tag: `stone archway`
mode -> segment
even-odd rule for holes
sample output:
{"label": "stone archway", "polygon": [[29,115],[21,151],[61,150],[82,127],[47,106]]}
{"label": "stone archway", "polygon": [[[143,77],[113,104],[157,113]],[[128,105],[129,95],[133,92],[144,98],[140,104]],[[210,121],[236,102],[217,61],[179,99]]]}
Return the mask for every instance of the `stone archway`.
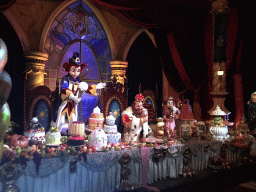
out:
{"label": "stone archway", "polygon": [[145,32],[149,37],[155,46],[156,48],[156,45],[154,37],[147,29],[143,28],[142,28],[138,30],[132,37],[127,44],[124,51],[122,59],[124,60],[122,61],[125,61],[130,48],[131,48],[132,45],[136,39],[141,33]]}
{"label": "stone archway", "polygon": [[9,10],[6,10],[2,12],[4,16],[5,16],[12,26],[20,40],[21,44],[23,48],[24,53],[25,52],[31,49],[30,48],[29,42],[22,28],[18,22]]}

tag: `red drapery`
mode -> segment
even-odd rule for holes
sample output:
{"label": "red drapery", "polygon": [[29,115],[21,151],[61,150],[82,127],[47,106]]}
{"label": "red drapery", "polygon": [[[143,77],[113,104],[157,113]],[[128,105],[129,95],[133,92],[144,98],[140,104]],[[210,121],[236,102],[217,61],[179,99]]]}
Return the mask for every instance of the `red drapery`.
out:
{"label": "red drapery", "polygon": [[234,89],[235,107],[235,119],[234,121],[235,123],[236,128],[238,124],[241,120],[243,120],[245,114],[244,113],[244,102],[243,89],[242,76],[240,73],[241,59],[243,43],[242,44],[243,37],[242,37],[239,48],[238,55],[236,59],[236,75],[235,73],[233,77],[234,85]]}
{"label": "red drapery", "polygon": [[[99,5],[107,7],[115,12],[128,21],[140,26],[146,27],[154,34],[157,47],[161,58],[163,69],[169,82],[177,91],[181,92],[187,89],[194,91],[196,98],[196,102],[200,101],[202,110],[202,114],[206,114],[209,109],[212,102],[209,96],[212,87],[213,43],[213,21],[210,13],[211,5],[210,1],[195,0],[187,2],[183,0],[179,1],[173,0],[143,0],[134,2],[132,1],[116,1],[90,0]],[[228,60],[226,64],[226,73],[228,71],[232,61],[238,26],[238,11],[236,7],[231,4],[229,15],[228,35],[227,44],[227,52]],[[206,115],[203,119],[209,117]],[[241,95],[236,96],[241,98]]]}
{"label": "red drapery", "polygon": [[1,0],[0,5],[0,12],[1,12],[5,10],[11,6],[16,0]]}

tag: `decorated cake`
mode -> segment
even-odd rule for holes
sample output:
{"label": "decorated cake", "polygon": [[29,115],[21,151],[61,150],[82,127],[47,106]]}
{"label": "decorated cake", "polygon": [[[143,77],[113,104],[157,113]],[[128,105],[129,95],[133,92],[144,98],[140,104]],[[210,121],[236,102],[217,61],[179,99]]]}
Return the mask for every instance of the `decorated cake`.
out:
{"label": "decorated cake", "polygon": [[85,124],[81,122],[77,121],[76,122],[72,122],[70,125],[68,132],[69,135],[72,136],[83,136],[85,132]]}
{"label": "decorated cake", "polygon": [[37,143],[41,143],[42,145],[45,141],[45,132],[43,126],[42,128],[39,122],[38,123],[38,119],[39,118],[35,117],[33,118],[32,119],[30,125],[29,130],[28,130],[24,132],[24,136],[28,138],[30,142],[30,143],[33,142],[32,144]]}
{"label": "decorated cake", "polygon": [[88,128],[88,129],[93,130],[99,125],[99,127],[101,127],[102,129],[104,121],[103,113],[100,112],[100,108],[97,106],[98,107],[94,108],[93,112],[90,117],[89,119]]}
{"label": "decorated cake", "polygon": [[75,136],[72,136],[68,137],[67,145],[72,146],[80,146],[85,144],[84,137],[79,135]]}
{"label": "decorated cake", "polygon": [[96,148],[96,151],[101,151],[103,146],[107,146],[107,136],[101,127],[97,126],[88,137],[89,137],[88,142],[89,140],[89,145],[90,145]]}
{"label": "decorated cake", "polygon": [[61,135],[57,127],[51,127],[49,131],[47,132],[45,137],[46,145],[50,145],[54,146],[62,144],[61,143]]}
{"label": "decorated cake", "polygon": [[115,125],[115,121],[116,119],[112,114],[110,111],[108,118],[107,116],[106,119],[106,123],[103,128],[107,136],[107,143],[116,143],[121,142],[121,133],[117,132],[117,125]]}
{"label": "decorated cake", "polygon": [[228,138],[228,127],[224,125],[223,121],[223,117],[227,114],[225,112],[221,110],[219,106],[217,105],[215,110],[210,113],[211,116],[213,116],[213,126],[210,127],[210,131],[213,135],[213,138],[216,139],[224,139]]}

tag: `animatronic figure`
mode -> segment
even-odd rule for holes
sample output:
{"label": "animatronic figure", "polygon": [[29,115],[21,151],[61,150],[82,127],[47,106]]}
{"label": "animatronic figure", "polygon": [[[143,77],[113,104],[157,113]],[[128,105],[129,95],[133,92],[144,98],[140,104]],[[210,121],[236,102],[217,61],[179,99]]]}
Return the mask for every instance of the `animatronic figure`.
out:
{"label": "animatronic figure", "polygon": [[181,112],[180,111],[177,107],[174,106],[174,102],[173,97],[169,97],[167,101],[167,105],[168,109],[163,111],[163,119],[165,123],[165,130],[164,128],[165,133],[168,137],[173,136],[175,136],[175,126],[176,128],[175,120],[180,117],[179,116]]}
{"label": "animatronic figure", "polygon": [[[86,91],[88,93],[94,95],[96,91],[96,87],[100,89],[105,87],[106,83],[99,83],[97,86],[93,85],[87,86],[89,85],[85,82],[81,82],[81,80],[79,76],[82,70],[87,67],[85,63],[81,63],[79,57],[79,53],[74,51],[73,56],[70,60],[69,58],[69,62],[70,63],[66,62],[63,64],[63,68],[68,74],[62,78],[60,90],[60,96],[57,101],[55,108],[55,115],[53,119],[51,126],[56,127],[61,131],[62,127],[62,125],[66,123],[66,117],[67,117],[69,125],[73,122],[77,120],[78,116],[77,111],[77,106],[78,104],[81,100],[81,94]],[[53,123],[54,122],[56,122],[56,124]]]}
{"label": "animatronic figure", "polygon": [[30,129],[34,129],[35,130],[41,129],[41,123],[40,125],[39,121],[37,117],[33,117],[30,124]]}
{"label": "animatronic figure", "polygon": [[122,112],[121,117],[124,128],[125,141],[129,142],[130,141],[137,141],[142,131],[142,137],[145,138],[148,136],[149,132],[151,132],[151,128],[148,125],[148,114],[147,110],[143,107],[143,102],[144,98],[142,94],[137,94],[134,101],[131,106],[130,106]]}
{"label": "animatronic figure", "polygon": [[256,127],[256,92],[254,92],[251,94],[251,98],[249,102],[248,100],[248,119],[247,117],[248,127],[250,131],[251,131],[253,136],[255,137],[256,135],[256,129],[255,131]]}

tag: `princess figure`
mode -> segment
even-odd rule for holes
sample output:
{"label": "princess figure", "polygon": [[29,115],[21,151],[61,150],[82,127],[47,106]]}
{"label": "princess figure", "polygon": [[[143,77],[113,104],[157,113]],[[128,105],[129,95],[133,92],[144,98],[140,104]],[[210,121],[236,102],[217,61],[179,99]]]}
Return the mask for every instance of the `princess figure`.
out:
{"label": "princess figure", "polygon": [[165,130],[165,135],[167,135],[167,137],[174,136],[175,136],[175,128],[176,126],[175,121],[179,116],[181,112],[180,111],[177,107],[174,106],[174,104],[173,97],[169,97],[167,101],[167,105],[168,109],[163,111],[163,119],[165,123],[165,127],[164,132]]}

